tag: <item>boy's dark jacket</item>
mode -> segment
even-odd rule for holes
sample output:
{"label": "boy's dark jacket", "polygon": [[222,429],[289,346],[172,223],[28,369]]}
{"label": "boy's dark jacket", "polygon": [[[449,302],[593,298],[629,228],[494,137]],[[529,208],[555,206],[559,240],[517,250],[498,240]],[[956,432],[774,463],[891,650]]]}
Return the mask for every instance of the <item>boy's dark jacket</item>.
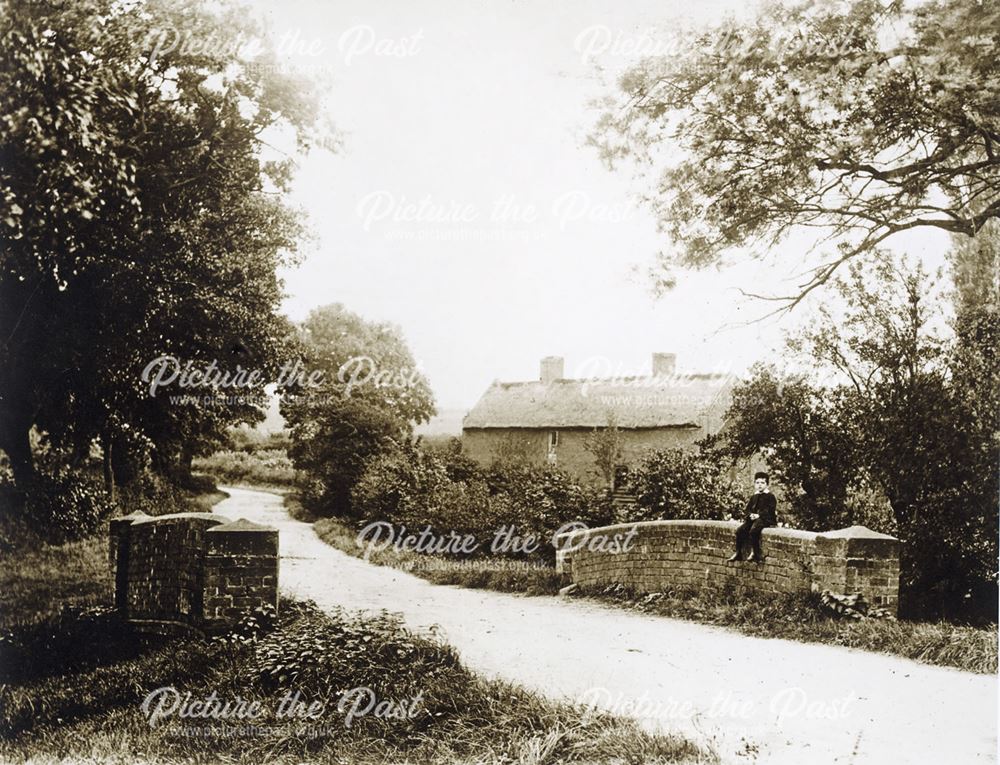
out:
{"label": "boy's dark jacket", "polygon": [[758,493],[751,496],[746,505],[744,511],[744,520],[750,520],[750,514],[756,513],[764,524],[771,526],[776,526],[776,500],[773,494],[769,493]]}

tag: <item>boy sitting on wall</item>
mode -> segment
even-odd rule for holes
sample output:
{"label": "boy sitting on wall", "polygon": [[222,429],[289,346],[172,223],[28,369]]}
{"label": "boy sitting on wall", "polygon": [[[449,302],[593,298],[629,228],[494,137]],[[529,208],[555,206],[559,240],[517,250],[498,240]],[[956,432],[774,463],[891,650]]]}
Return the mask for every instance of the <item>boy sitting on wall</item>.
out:
{"label": "boy sitting on wall", "polygon": [[751,554],[748,560],[754,562],[759,562],[764,560],[760,545],[761,534],[764,528],[776,525],[776,499],[769,491],[769,475],[765,472],[756,472],[754,478],[754,484],[755,492],[748,501],[744,509],[744,521],[738,528],[736,532],[736,551],[728,560],[732,562],[742,560],[742,551],[745,547],[748,537],[751,544]]}

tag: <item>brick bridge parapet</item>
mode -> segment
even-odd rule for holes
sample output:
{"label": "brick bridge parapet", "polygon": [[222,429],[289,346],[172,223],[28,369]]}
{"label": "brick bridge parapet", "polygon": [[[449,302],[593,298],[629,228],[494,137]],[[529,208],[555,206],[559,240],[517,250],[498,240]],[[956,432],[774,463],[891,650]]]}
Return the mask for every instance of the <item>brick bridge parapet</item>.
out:
{"label": "brick bridge parapet", "polygon": [[[813,532],[781,528],[765,528],[761,541],[766,558],[763,563],[726,561],[733,551],[737,521],[675,520],[644,522],[568,532],[557,538],[557,569],[572,574],[572,581],[584,589],[619,584],[638,592],[660,592],[674,587],[725,588],[771,592],[807,592],[828,589],[838,594],[861,593],[869,604],[880,606],[895,614],[898,606],[899,574],[899,540],[858,525],[830,532]],[[621,543],[627,538],[628,544],[607,543],[615,538]]]}
{"label": "brick bridge parapet", "polygon": [[270,605],[278,609],[278,531],[243,519],[232,521],[211,513],[185,513],[157,516],[134,513],[110,521],[109,557],[115,576],[115,606],[128,621],[156,632],[192,631],[217,632],[233,626],[247,613],[260,606]]}

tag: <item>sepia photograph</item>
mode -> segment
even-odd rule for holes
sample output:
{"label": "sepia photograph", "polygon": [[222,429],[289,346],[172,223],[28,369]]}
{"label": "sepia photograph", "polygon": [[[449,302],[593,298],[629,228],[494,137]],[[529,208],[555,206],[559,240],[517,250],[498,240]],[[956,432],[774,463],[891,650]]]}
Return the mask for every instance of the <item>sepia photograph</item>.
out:
{"label": "sepia photograph", "polygon": [[996,0],[0,0],[0,763],[18,765],[987,765],[997,763],[1000,456],[1000,3]]}

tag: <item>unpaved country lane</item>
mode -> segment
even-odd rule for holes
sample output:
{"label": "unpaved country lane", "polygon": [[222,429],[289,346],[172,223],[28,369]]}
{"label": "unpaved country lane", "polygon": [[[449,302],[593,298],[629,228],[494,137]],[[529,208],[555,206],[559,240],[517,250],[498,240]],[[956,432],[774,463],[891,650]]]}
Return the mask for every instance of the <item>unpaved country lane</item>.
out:
{"label": "unpaved country lane", "polygon": [[400,611],[408,625],[421,631],[435,624],[469,667],[485,675],[503,678],[555,698],[588,698],[613,711],[634,716],[648,726],[676,731],[716,747],[725,762],[790,764],[986,763],[997,761],[997,679],[849,649],[746,637],[726,630],[606,607],[591,602],[547,597],[533,598],[434,585],[403,572],[371,565],[333,549],[317,538],[310,525],[289,519],[277,494],[222,486],[232,496],[215,506],[215,512],[278,527],[282,560],[279,581],[283,592],[315,600],[321,607]]}

